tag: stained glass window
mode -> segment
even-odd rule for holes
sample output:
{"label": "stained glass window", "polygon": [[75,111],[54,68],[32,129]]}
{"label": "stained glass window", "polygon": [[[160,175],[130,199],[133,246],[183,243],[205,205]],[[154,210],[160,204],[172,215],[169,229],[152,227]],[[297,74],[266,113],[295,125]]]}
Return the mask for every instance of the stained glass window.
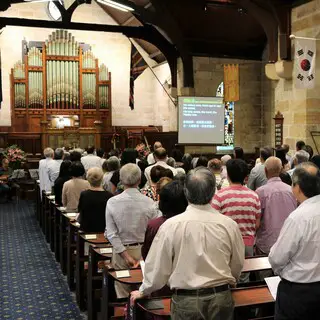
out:
{"label": "stained glass window", "polygon": [[[234,102],[225,102],[225,121],[224,125],[225,133],[224,145],[223,146],[219,146],[217,147],[217,151],[223,151],[232,150],[234,145]],[[224,84],[222,81],[221,83],[218,87],[216,94],[217,97],[224,97]]]}

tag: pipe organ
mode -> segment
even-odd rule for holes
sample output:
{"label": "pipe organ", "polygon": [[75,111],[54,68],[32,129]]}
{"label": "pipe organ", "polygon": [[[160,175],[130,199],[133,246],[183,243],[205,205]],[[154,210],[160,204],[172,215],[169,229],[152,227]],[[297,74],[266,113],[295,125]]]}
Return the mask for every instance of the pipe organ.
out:
{"label": "pipe organ", "polygon": [[80,127],[93,128],[96,121],[100,121],[103,129],[111,129],[111,74],[106,66],[98,61],[91,50],[77,42],[72,34],[64,30],[57,30],[50,35],[41,48],[30,47],[23,61],[16,62],[11,73],[11,95],[12,125],[13,131],[20,132],[24,131],[35,132],[41,132],[41,123],[45,122],[53,115],[79,115]]}

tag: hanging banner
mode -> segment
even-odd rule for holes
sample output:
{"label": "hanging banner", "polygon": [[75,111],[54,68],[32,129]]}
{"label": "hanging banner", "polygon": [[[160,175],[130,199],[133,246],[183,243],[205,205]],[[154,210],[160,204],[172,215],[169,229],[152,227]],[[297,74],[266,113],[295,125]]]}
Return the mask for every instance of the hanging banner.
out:
{"label": "hanging banner", "polygon": [[239,65],[224,65],[224,101],[227,102],[232,102],[239,101],[240,97],[239,90],[240,92],[239,83]]}
{"label": "hanging banner", "polygon": [[297,38],[295,44],[295,84],[296,88],[303,89],[310,89],[314,88],[315,84],[316,59],[316,41],[312,39],[301,39]]}

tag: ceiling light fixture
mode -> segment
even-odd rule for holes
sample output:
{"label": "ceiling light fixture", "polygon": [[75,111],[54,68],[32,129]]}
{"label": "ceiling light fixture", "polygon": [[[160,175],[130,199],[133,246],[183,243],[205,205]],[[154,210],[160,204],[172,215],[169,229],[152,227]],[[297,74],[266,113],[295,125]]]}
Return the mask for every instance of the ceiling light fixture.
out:
{"label": "ceiling light fixture", "polygon": [[131,12],[135,10],[131,7],[117,2],[112,0],[97,0],[98,2],[103,4],[125,12]]}

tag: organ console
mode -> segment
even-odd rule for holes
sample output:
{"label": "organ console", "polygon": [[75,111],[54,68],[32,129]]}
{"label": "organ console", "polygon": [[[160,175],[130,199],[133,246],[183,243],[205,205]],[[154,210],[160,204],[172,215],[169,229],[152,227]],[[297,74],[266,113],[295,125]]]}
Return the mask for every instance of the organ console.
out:
{"label": "organ console", "polygon": [[[28,132],[41,133],[48,136],[42,139],[44,144],[49,142],[49,134],[66,136],[65,127],[53,127],[50,119],[63,117],[78,116],[79,120],[76,127],[72,128],[72,135],[90,134],[87,140],[78,138],[79,141],[91,141],[94,134],[103,131],[111,131],[111,74],[106,66],[97,60],[88,45],[83,45],[76,41],[73,35],[64,30],[57,30],[50,35],[41,48],[29,47],[28,51],[23,60],[16,63],[11,71],[11,100],[12,132]],[[61,139],[54,139],[50,137],[52,141],[61,141]]]}

